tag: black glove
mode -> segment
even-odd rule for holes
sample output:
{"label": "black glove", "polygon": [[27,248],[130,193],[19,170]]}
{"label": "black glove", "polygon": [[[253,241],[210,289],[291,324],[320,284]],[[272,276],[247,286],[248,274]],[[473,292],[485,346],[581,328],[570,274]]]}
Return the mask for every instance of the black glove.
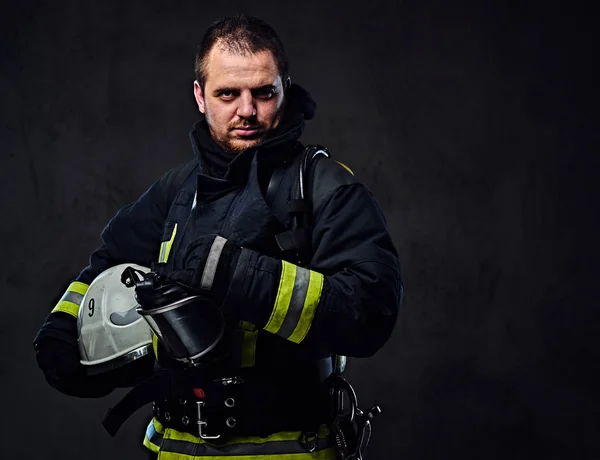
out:
{"label": "black glove", "polygon": [[107,381],[105,376],[94,378],[88,377],[85,368],[80,362],[80,356],[77,341],[77,319],[65,312],[55,312],[50,314],[34,340],[34,348],[38,365],[43,372],[48,383],[54,388],[67,395],[85,398],[95,398],[104,396],[110,393],[115,387]]}
{"label": "black glove", "polygon": [[167,275],[167,280],[172,283],[179,283],[188,286],[194,290],[199,290],[213,299],[217,304],[221,305],[227,293],[242,250],[241,247],[217,235],[207,235],[191,243],[184,252],[183,263],[184,269]]}

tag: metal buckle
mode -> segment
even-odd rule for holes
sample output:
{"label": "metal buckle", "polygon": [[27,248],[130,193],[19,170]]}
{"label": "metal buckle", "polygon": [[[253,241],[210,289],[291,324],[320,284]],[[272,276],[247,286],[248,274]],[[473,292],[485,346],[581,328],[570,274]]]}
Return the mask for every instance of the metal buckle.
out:
{"label": "metal buckle", "polygon": [[[365,451],[369,443],[372,429],[371,420],[382,412],[380,406],[375,406],[364,412],[358,407],[358,403],[355,391],[351,384],[339,374],[334,374],[334,379],[332,388],[334,391],[329,394],[334,398],[333,401],[336,413],[335,418],[342,417],[346,418],[348,422],[354,426],[356,430],[355,436],[356,448],[342,459],[346,460],[362,460]],[[349,400],[349,413],[343,413],[343,394],[345,393]]]}
{"label": "metal buckle", "polygon": [[198,422],[197,420],[199,437],[203,439],[217,439],[221,437],[220,433],[219,435],[211,436],[203,432],[203,428],[208,425],[207,421],[202,419],[201,409],[206,404],[202,401],[197,401],[197,414]]}
{"label": "metal buckle", "polygon": [[214,381],[217,382],[224,386],[233,385],[238,385],[243,383],[244,382],[242,378],[237,376],[232,376],[234,377],[229,377],[217,379]]}

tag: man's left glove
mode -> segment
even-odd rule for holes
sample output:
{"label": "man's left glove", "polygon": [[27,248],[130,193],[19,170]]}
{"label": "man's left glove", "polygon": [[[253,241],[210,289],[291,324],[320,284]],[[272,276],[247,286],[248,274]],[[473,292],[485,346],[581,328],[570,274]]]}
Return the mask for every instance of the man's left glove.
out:
{"label": "man's left glove", "polygon": [[[205,294],[211,297],[218,305],[222,305],[228,291],[243,248],[218,235],[208,235],[192,242],[186,249],[183,258],[183,270],[173,272],[167,276],[167,281],[184,284],[196,290],[200,290]],[[226,319],[233,319],[228,311],[222,311]]]}
{"label": "man's left glove", "polygon": [[105,382],[103,378],[88,378],[83,366],[80,362],[80,356],[77,341],[77,319],[65,312],[53,312],[49,316],[35,338],[33,343],[38,365],[43,372],[48,383],[54,388],[67,395],[85,398],[95,398],[104,396],[110,393],[115,387]]}

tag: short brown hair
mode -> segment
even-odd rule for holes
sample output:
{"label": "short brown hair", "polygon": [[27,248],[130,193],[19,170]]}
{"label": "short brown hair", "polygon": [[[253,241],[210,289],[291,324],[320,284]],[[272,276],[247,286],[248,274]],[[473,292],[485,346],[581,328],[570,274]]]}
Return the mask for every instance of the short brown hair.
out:
{"label": "short brown hair", "polygon": [[265,22],[257,18],[243,14],[224,18],[213,23],[206,32],[198,48],[195,59],[195,77],[203,90],[206,80],[207,56],[217,42],[226,49],[237,54],[256,53],[263,51],[270,51],[275,58],[282,81],[287,79],[289,71],[289,66],[282,42],[273,28]]}

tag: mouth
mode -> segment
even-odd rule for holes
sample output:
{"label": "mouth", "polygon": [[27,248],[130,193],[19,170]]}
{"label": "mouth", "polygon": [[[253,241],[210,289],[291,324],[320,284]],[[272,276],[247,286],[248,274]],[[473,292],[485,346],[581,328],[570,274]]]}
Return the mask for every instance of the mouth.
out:
{"label": "mouth", "polygon": [[252,137],[260,133],[262,131],[257,127],[237,127],[239,128],[234,128],[234,132],[239,136],[244,137]]}

